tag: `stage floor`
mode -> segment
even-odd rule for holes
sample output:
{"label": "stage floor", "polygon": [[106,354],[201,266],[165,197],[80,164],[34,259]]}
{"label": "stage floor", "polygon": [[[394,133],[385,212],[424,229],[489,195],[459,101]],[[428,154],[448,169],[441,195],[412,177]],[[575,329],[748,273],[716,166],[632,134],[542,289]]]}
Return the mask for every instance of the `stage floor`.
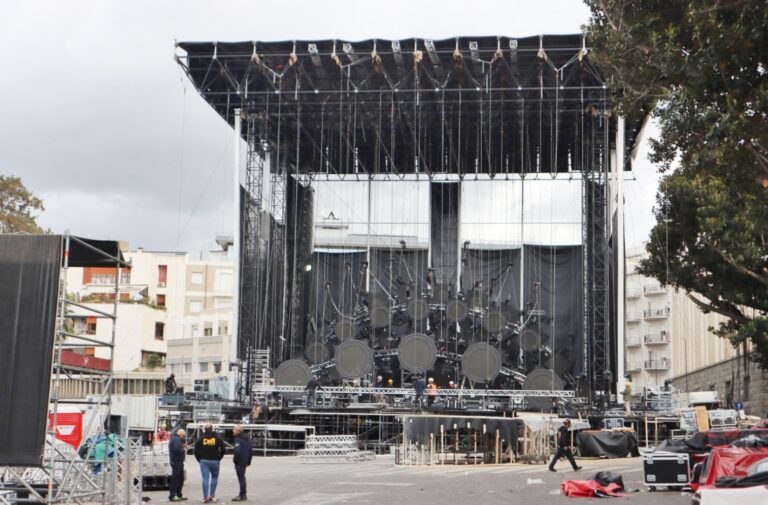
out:
{"label": "stage floor", "polygon": [[[577,473],[571,471],[567,461],[558,462],[558,473],[550,473],[544,465],[459,466],[431,467],[395,467],[393,456],[378,456],[374,461],[351,464],[302,464],[297,457],[254,458],[252,466],[248,469],[249,503],[268,503],[272,505],[329,505],[347,503],[394,505],[431,505],[483,503],[489,505],[538,505],[542,503],[565,503],[574,501],[559,494],[561,480],[574,478],[586,480],[601,470],[610,470],[622,473],[626,486],[642,490],[631,498],[633,504],[655,504],[690,505],[690,497],[677,492],[658,491],[650,494],[642,484],[642,458],[602,460],[579,460],[584,469]],[[237,482],[231,458],[227,456],[223,461],[217,496],[222,502],[229,503],[237,493]],[[186,461],[187,479],[183,490],[191,505],[198,503],[202,493],[200,485],[201,479],[197,463],[193,457],[188,456]],[[153,503],[168,502],[167,490],[146,493]]]}

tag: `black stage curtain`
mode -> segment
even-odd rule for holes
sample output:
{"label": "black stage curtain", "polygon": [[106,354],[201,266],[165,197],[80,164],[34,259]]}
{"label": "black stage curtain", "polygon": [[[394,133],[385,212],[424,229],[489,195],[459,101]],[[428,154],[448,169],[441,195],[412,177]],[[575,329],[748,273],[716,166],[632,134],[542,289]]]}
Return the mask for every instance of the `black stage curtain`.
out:
{"label": "black stage curtain", "polygon": [[453,417],[444,417],[418,416],[404,418],[404,431],[409,440],[420,445],[428,444],[430,440],[430,433],[436,435],[440,433],[440,427],[443,427],[444,432],[453,432],[455,424],[460,429],[467,429],[468,423],[471,429],[482,431],[485,425],[485,432],[494,437],[497,429],[499,430],[501,439],[515,448],[520,431],[524,424],[523,420],[512,418],[489,418]]}
{"label": "black stage curtain", "polygon": [[329,323],[339,318],[336,308],[345,315],[349,316],[353,315],[355,306],[358,300],[358,292],[364,288],[363,264],[366,259],[366,253],[362,251],[352,251],[339,250],[335,251],[313,252],[312,273],[311,306],[317,322],[317,331],[321,329],[324,323]]}
{"label": "black stage curtain", "polygon": [[428,254],[426,250],[412,250],[394,249],[372,248],[370,258],[370,292],[375,293],[382,292],[382,287],[388,292],[399,297],[400,301],[404,302],[407,296],[413,297],[426,288],[427,262]]}
{"label": "black stage curtain", "polygon": [[520,292],[520,249],[484,250],[468,249],[465,254],[461,278],[461,284],[468,298],[472,296],[474,287],[477,282],[482,282],[481,294],[485,307],[499,308],[506,312],[516,320],[519,313]]}
{"label": "black stage curtain", "polygon": [[543,316],[532,318],[530,327],[539,333],[542,345],[548,345],[554,353],[562,353],[573,366],[565,370],[575,375],[581,372],[583,357],[583,333],[582,328],[583,306],[583,267],[581,246],[526,246],[524,250],[525,258],[525,304],[526,312],[534,308],[544,311]]}
{"label": "black stage curtain", "polygon": [[611,431],[582,431],[577,434],[576,438],[580,455],[584,457],[593,457],[624,458],[630,455],[634,457],[639,456],[637,435],[633,432]]}
{"label": "black stage curtain", "polygon": [[435,270],[436,283],[449,285],[456,285],[458,250],[458,232],[460,183],[438,183],[434,182],[430,184],[431,224],[432,266]]}
{"label": "black stage curtain", "polygon": [[0,235],[0,355],[0,412],[3,420],[0,432],[0,465],[17,466],[41,466],[47,419],[50,378],[62,252],[62,236]]}

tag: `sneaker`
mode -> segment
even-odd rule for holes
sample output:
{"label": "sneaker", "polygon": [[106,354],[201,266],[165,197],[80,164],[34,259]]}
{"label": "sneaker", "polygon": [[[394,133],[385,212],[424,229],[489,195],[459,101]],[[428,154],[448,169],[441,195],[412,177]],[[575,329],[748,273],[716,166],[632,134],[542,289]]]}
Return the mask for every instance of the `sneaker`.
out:
{"label": "sneaker", "polygon": [[171,502],[181,502],[182,500],[182,498],[178,496],[175,496],[171,498],[168,500]]}
{"label": "sneaker", "polygon": [[247,497],[243,496],[238,496],[234,498],[230,501],[236,502],[245,501],[247,501]]}
{"label": "sneaker", "polygon": [[551,467],[548,468],[550,472],[556,472],[555,468]]}
{"label": "sneaker", "polygon": [[208,499],[208,503],[219,503],[219,500],[215,497],[209,497]]}
{"label": "sneaker", "polygon": [[583,467],[579,466],[576,466],[574,469],[574,471],[578,471],[582,470]]}

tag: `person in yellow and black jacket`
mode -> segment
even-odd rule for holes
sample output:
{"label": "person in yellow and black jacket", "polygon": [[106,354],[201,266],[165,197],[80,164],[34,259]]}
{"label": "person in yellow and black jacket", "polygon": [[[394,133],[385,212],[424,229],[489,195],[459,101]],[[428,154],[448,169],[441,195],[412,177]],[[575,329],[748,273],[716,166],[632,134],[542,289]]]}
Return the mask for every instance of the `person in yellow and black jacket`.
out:
{"label": "person in yellow and black jacket", "polygon": [[220,462],[225,453],[225,446],[223,441],[219,435],[213,431],[212,423],[206,423],[204,427],[204,432],[197,440],[195,444],[194,451],[195,457],[199,463],[202,477],[203,499],[203,503],[210,503],[218,501],[215,496],[220,467]]}

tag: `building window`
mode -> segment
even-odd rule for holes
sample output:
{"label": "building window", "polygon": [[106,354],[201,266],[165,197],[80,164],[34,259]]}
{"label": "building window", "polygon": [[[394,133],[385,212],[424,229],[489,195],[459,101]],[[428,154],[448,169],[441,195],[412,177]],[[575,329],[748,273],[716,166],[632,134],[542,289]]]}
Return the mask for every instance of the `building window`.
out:
{"label": "building window", "polygon": [[213,328],[211,327],[205,327],[204,330],[204,336],[212,336],[213,334]]}
{"label": "building window", "polygon": [[95,335],[96,333],[97,324],[96,317],[90,316],[88,316],[86,322],[86,334],[91,335]]}
{"label": "building window", "polygon": [[206,362],[200,362],[199,365],[200,372],[203,373],[208,372],[208,363]]}
{"label": "building window", "polygon": [[166,287],[167,283],[167,265],[158,265],[158,287]]}
{"label": "building window", "polygon": [[223,336],[223,335],[227,335],[228,331],[228,324],[225,322],[220,322],[219,324],[218,331],[218,335]]}
{"label": "building window", "polygon": [[232,302],[231,298],[217,298],[215,302],[215,307],[218,309],[224,309],[229,308],[232,306]]}
{"label": "building window", "polygon": [[155,325],[155,339],[158,340],[163,340],[164,338],[164,328],[165,324],[161,322],[156,322]]}
{"label": "building window", "polygon": [[163,294],[158,294],[157,297],[157,306],[162,307],[166,307],[166,296]]}
{"label": "building window", "polygon": [[233,274],[230,272],[220,272],[218,275],[217,281],[216,291],[221,292],[232,292],[233,288]]}
{"label": "building window", "polygon": [[202,311],[202,302],[200,301],[191,301],[189,305],[189,311],[192,313],[198,313]]}
{"label": "building window", "polygon": [[148,351],[142,351],[141,363],[142,367],[153,369],[159,368],[165,366],[165,354]]}
{"label": "building window", "polygon": [[83,354],[87,356],[95,356],[95,348],[93,347],[85,347],[87,348],[83,348]]}
{"label": "building window", "polygon": [[190,363],[185,363],[184,366],[184,372],[187,373],[191,373],[192,371],[192,364]]}
{"label": "building window", "polygon": [[215,362],[213,363],[214,373],[218,373],[217,374],[221,372],[221,362]]}
{"label": "building window", "polygon": [[191,284],[199,285],[203,284],[204,279],[203,274],[202,272],[193,272],[191,275]]}

